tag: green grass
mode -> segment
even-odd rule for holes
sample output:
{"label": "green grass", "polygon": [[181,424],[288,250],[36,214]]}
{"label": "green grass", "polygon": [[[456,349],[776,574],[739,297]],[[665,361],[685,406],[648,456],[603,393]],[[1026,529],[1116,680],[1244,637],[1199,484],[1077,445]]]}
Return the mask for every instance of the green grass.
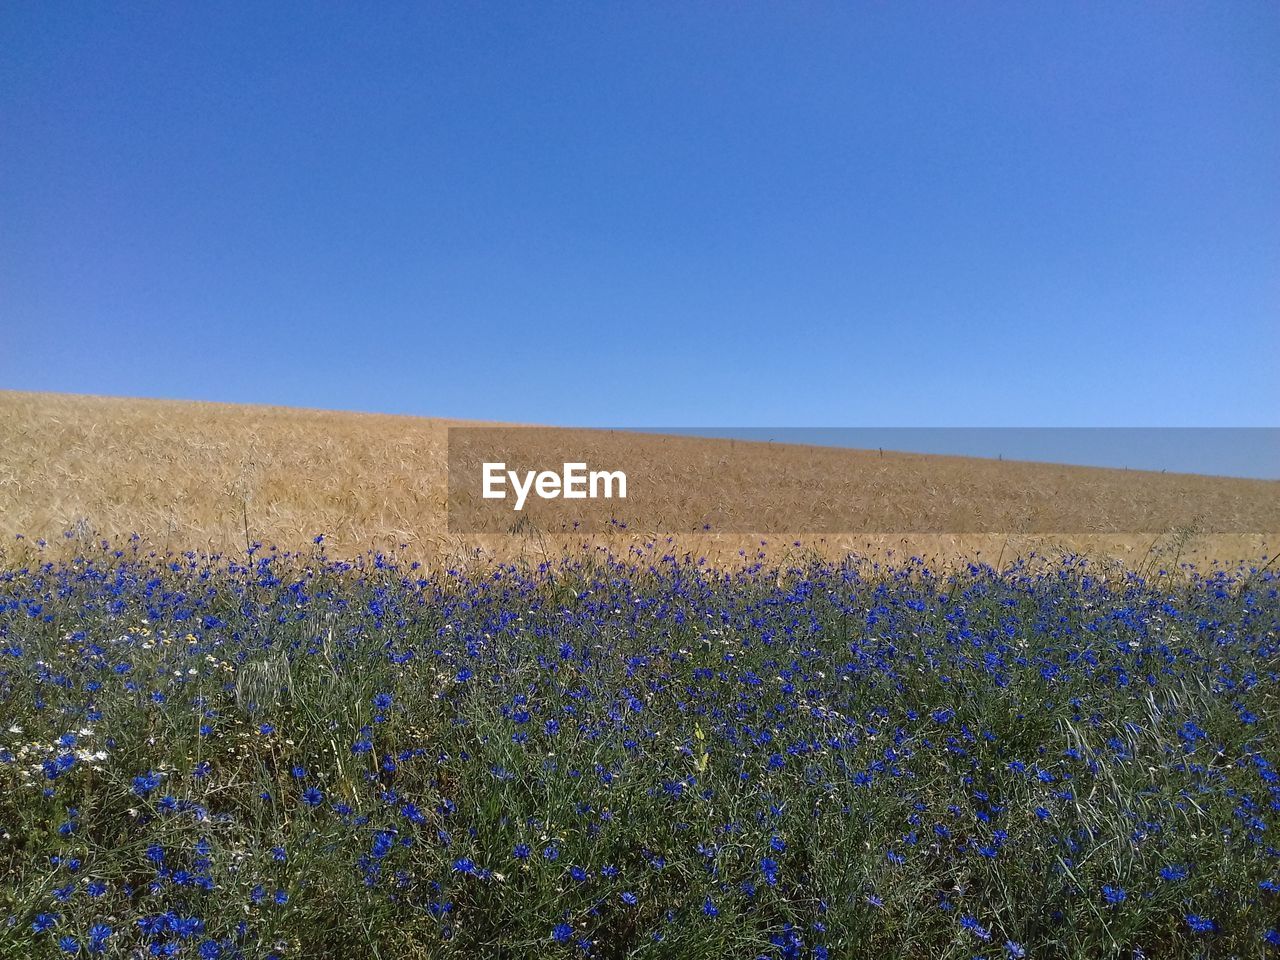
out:
{"label": "green grass", "polygon": [[428,576],[383,557],[341,565],[323,556],[254,555],[249,561],[104,551],[69,564],[35,563],[0,575],[0,956],[86,954],[233,957],[884,957],[1264,956],[1280,911],[1278,839],[1278,580],[1269,572],[1100,577],[1080,559],[935,576],[917,562],[896,570],[852,563],[724,572],[653,553]]}

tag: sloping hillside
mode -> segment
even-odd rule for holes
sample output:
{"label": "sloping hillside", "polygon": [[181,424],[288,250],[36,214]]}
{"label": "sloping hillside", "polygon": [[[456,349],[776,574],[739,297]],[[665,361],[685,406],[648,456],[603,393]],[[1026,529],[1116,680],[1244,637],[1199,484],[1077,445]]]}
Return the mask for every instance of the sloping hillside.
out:
{"label": "sloping hillside", "polygon": [[[0,533],[9,545],[17,534],[56,541],[66,532],[120,539],[136,533],[158,548],[242,550],[247,537],[287,549],[307,548],[323,532],[332,551],[343,553],[404,545],[424,559],[480,548],[508,556],[581,547],[582,536],[554,535],[555,528],[514,525],[513,535],[449,533],[447,428],[457,421],[257,406],[0,392]],[[1280,530],[1280,483],[927,456],[581,431],[582,444],[644,461],[649,491],[672,488],[672,498],[706,480],[709,469],[730,480],[726,496],[759,513],[795,517],[802,530],[783,537],[774,517],[768,549],[814,549],[824,552],[904,553],[938,557],[980,554],[991,561],[1036,549],[1073,549],[1121,557],[1134,563],[1148,559],[1262,560],[1280,537],[1251,531]],[[744,534],[743,520],[714,526],[710,534],[691,535],[655,516],[636,516],[612,541],[641,542],[676,530],[682,545],[719,558],[757,550],[762,537]],[[874,529],[847,531],[807,525],[797,507],[848,500],[851,490],[868,499]],[[1196,519],[1153,527],[1153,508]]]}

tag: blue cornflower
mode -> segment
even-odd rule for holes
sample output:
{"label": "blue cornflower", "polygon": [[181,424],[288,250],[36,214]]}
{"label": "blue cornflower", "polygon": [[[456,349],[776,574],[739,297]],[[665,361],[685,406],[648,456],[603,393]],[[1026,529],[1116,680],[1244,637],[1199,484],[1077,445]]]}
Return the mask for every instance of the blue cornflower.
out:
{"label": "blue cornflower", "polygon": [[760,861],[760,870],[764,875],[767,884],[771,886],[776,885],[779,867],[778,863],[771,858],[766,857]]}
{"label": "blue cornflower", "polygon": [[524,843],[518,843],[513,849],[513,855],[516,859],[525,860],[530,856],[531,851],[529,846]]}
{"label": "blue cornflower", "polygon": [[554,845],[549,845],[543,849],[543,857],[549,861],[554,861],[558,859],[559,853],[558,847]]}
{"label": "blue cornflower", "polygon": [[1204,933],[1213,932],[1216,928],[1216,924],[1213,920],[1197,914],[1190,914],[1185,917],[1186,922],[1192,931],[1198,933]]}
{"label": "blue cornflower", "polygon": [[143,933],[149,937],[154,937],[160,934],[164,931],[166,924],[166,915],[152,915],[140,917],[136,922]]}
{"label": "blue cornflower", "polygon": [[389,831],[381,830],[374,835],[371,851],[372,856],[376,859],[381,859],[391,852],[394,846],[394,834]]}
{"label": "blue cornflower", "polygon": [[132,788],[134,793],[140,796],[145,797],[155,790],[160,784],[161,780],[160,775],[148,770],[146,774],[135,776],[132,782]]}
{"label": "blue cornflower", "polygon": [[563,922],[558,924],[553,929],[552,936],[556,943],[565,943],[572,937],[572,927],[568,924]]}
{"label": "blue cornflower", "polygon": [[702,909],[705,915],[713,919],[719,916],[719,910],[709,897],[705,899]]}
{"label": "blue cornflower", "polygon": [[58,943],[60,950],[65,953],[70,954],[74,954],[79,952],[80,947],[79,943],[74,936],[66,935],[59,938]]}
{"label": "blue cornflower", "polygon": [[1102,890],[1104,898],[1109,905],[1117,905],[1127,899],[1127,894],[1124,889],[1108,885],[1103,885]]}
{"label": "blue cornflower", "polygon": [[1188,875],[1188,871],[1186,867],[1181,865],[1169,865],[1162,868],[1159,873],[1160,877],[1166,881],[1179,881],[1185,879]]}
{"label": "blue cornflower", "polygon": [[56,913],[39,913],[31,925],[32,931],[37,934],[43,933],[51,929],[57,924],[60,919],[60,915]]}
{"label": "blue cornflower", "polygon": [[1005,944],[1005,949],[1007,957],[1011,960],[1023,960],[1026,956],[1026,950],[1022,945],[1012,940],[1007,940]]}
{"label": "blue cornflower", "polygon": [[197,917],[181,917],[171,913],[167,916],[168,928],[182,939],[186,939],[203,931],[204,927],[204,921]]}
{"label": "blue cornflower", "polygon": [[91,953],[100,953],[105,951],[106,947],[106,941],[112,936],[113,932],[112,927],[100,923],[92,926],[89,932],[89,937],[88,948]]}
{"label": "blue cornflower", "polygon": [[53,759],[45,760],[41,765],[47,779],[54,781],[76,765],[76,760],[74,754],[66,753]]}
{"label": "blue cornflower", "polygon": [[622,902],[628,905],[633,906],[638,903],[638,897],[634,892],[626,891],[621,894],[620,898]]}
{"label": "blue cornflower", "polygon": [[314,807],[320,805],[324,800],[324,795],[322,791],[314,786],[306,788],[302,795],[303,802],[310,806]]}
{"label": "blue cornflower", "polygon": [[962,915],[960,919],[961,926],[983,940],[989,939],[991,935],[989,930],[981,925],[977,919],[970,915]]}
{"label": "blue cornflower", "polygon": [[387,693],[378,693],[373,696],[372,701],[375,708],[381,711],[389,709],[393,703],[393,698],[391,694]]}

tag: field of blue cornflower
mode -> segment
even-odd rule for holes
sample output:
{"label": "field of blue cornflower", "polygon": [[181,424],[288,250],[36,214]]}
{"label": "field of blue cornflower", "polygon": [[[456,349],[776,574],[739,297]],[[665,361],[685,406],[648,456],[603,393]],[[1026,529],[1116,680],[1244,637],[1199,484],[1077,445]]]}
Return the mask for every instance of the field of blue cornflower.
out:
{"label": "field of blue cornflower", "polygon": [[1268,571],[1116,573],[1077,559],[933,574],[918,560],[895,568],[850,562],[723,570],[649,549],[621,558],[592,553],[552,564],[434,571],[376,555],[351,563],[254,548],[242,559],[148,553],[133,545],[63,560],[9,561],[0,581],[0,956],[352,957],[1253,957],[1280,954],[1280,578]]}

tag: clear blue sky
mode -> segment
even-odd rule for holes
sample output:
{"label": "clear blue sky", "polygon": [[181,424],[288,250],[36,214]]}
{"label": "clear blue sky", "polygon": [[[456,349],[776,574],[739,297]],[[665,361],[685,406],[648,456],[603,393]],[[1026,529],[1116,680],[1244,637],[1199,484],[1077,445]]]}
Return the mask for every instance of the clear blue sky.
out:
{"label": "clear blue sky", "polygon": [[0,22],[0,387],[225,400],[550,423],[610,425],[1277,425],[1280,400],[1280,3],[951,4],[722,3],[369,5],[4,3]]}

